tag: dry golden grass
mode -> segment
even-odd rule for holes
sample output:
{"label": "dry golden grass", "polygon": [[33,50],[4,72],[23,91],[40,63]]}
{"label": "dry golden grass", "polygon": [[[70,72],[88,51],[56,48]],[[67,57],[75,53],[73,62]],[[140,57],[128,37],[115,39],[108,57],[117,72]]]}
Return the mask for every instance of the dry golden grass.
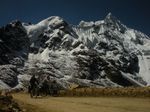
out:
{"label": "dry golden grass", "polygon": [[[26,111],[27,112],[149,112],[150,108],[150,98],[137,98],[119,97],[46,97],[35,99],[31,99],[28,94],[22,93],[16,93],[18,94],[13,94],[14,99],[15,99],[19,102],[20,102],[22,109],[23,107]],[[90,89],[89,90],[90,92]]]}
{"label": "dry golden grass", "polygon": [[150,87],[128,87],[124,88],[79,88],[71,90],[64,91],[60,91],[59,94],[59,96],[68,96],[66,97],[71,96],[110,96],[125,97],[150,97]]}

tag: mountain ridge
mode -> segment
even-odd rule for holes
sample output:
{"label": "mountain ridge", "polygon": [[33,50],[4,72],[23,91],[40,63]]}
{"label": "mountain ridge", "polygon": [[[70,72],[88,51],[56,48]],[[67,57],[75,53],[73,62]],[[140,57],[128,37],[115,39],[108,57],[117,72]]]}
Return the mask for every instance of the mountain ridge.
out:
{"label": "mountain ridge", "polygon": [[[78,26],[71,25],[61,18],[62,17],[54,16],[50,17],[36,24],[21,23],[20,21],[16,21],[9,24],[4,27],[0,28],[0,68],[1,69],[0,76],[0,81],[5,83],[10,87],[23,87],[24,82],[28,82],[32,74],[36,74],[40,75],[42,81],[44,77],[49,76],[54,79],[64,88],[68,88],[72,84],[78,84],[84,86],[104,87],[129,86],[145,86],[150,84],[150,49],[150,38],[146,35],[140,32],[130,28],[124,25],[115,17],[110,13],[109,13],[104,20],[97,21],[93,22],[89,22],[81,21]],[[9,65],[14,66],[10,67]]]}

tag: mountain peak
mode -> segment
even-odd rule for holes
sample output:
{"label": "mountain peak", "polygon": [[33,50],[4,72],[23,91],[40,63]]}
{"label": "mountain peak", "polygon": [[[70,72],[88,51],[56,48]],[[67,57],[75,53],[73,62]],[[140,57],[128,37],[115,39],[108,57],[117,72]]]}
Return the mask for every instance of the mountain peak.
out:
{"label": "mountain peak", "polygon": [[125,32],[125,31],[127,28],[125,25],[120,22],[120,20],[118,20],[114,15],[113,17],[112,13],[108,13],[108,14],[105,18],[104,20],[105,22],[108,26],[108,27],[112,28],[113,26],[113,29],[118,29],[116,30],[123,32],[121,33]]}
{"label": "mountain peak", "polygon": [[[49,75],[51,79],[55,79],[63,88],[67,88],[73,83],[80,85],[92,86],[99,87],[134,86],[145,86],[147,82],[150,85],[150,69],[149,71],[150,65],[149,61],[150,53],[150,39],[145,35],[135,30],[129,28],[124,25],[115,17],[110,12],[104,20],[86,22],[82,20],[78,26],[72,26],[69,24],[62,18],[58,16],[52,16],[45,19],[41,21],[36,24],[23,24],[19,21],[13,22],[0,29],[0,55],[0,76],[0,86],[6,86],[2,83],[4,83],[11,87],[23,85],[25,80],[29,83],[30,75],[35,74],[39,75],[41,83]],[[33,71],[33,73],[27,73],[27,71]],[[37,71],[41,71],[40,74],[35,72]],[[8,64],[13,66],[7,66]]]}
{"label": "mountain peak", "polygon": [[113,16],[111,12],[110,13],[109,12],[105,18],[105,20],[107,20],[115,22],[120,21],[114,16]]}
{"label": "mountain peak", "polygon": [[109,12],[106,17],[107,18],[113,17],[112,13],[110,12]]}

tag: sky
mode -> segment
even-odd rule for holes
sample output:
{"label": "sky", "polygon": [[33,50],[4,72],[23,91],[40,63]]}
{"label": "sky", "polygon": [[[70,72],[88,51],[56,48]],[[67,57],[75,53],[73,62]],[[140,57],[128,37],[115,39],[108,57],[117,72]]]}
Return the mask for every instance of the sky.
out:
{"label": "sky", "polygon": [[124,24],[131,28],[141,31],[146,34],[150,36],[150,0],[0,0],[0,26],[7,25],[5,24],[9,23],[14,20],[20,20],[23,22],[27,22],[36,23],[48,17],[53,16],[59,16],[65,19],[68,23],[76,25],[77,24],[82,20],[87,21],[93,21],[100,20],[104,19],[106,15],[110,12],[116,17]]}

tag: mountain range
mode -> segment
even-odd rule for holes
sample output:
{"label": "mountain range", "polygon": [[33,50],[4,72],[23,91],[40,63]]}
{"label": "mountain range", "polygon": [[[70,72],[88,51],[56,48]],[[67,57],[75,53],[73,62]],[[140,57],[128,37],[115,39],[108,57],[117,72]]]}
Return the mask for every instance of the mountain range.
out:
{"label": "mountain range", "polygon": [[0,28],[0,89],[11,88],[21,88],[28,84],[28,82],[33,74],[38,75],[41,81],[48,76],[52,79],[57,81],[57,83],[61,85],[62,88],[69,88],[71,84],[76,84],[85,87],[115,87],[138,86],[145,86],[150,85],[150,37],[149,37],[141,32],[130,28],[123,24],[115,17],[110,13],[103,20],[86,22],[82,21],[77,25],[72,25],[67,22],[62,18],[57,16],[53,16],[41,21],[38,24],[26,23],[16,20]]}

